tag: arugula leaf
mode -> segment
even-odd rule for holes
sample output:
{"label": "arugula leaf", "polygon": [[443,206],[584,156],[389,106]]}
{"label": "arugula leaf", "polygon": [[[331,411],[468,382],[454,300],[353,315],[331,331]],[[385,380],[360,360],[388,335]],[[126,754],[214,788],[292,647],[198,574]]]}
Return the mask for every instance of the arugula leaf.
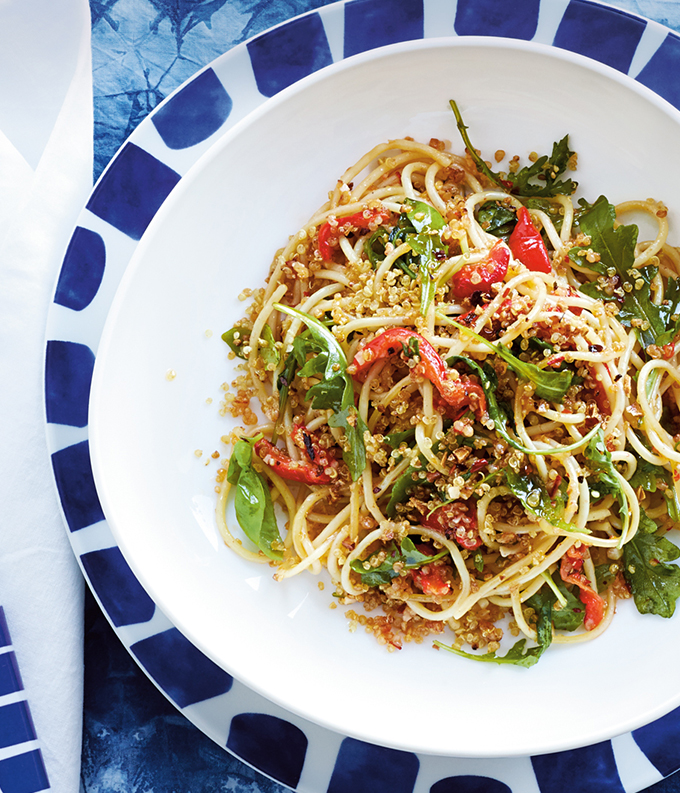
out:
{"label": "arugula leaf", "polygon": [[676,565],[665,563],[674,561],[680,557],[680,550],[669,540],[656,534],[657,527],[654,521],[641,514],[640,527],[634,538],[623,546],[624,576],[631,588],[635,604],[641,614],[653,613],[669,619],[674,614],[676,601],[680,595],[680,568]]}
{"label": "arugula leaf", "polygon": [[446,556],[449,551],[445,549],[434,555],[425,554],[419,551],[408,535],[401,541],[399,549],[394,541],[390,542],[381,550],[387,554],[385,561],[380,564],[366,569],[365,562],[370,564],[371,560],[378,552],[372,555],[366,560],[353,560],[350,564],[351,569],[361,576],[362,583],[371,587],[377,587],[387,584],[400,573],[393,568],[396,563],[401,563],[403,569],[416,569]]}
{"label": "arugula leaf", "polygon": [[494,652],[478,655],[466,652],[452,646],[448,646],[438,641],[433,642],[435,646],[453,653],[462,657],[477,661],[516,665],[529,668],[537,663],[541,656],[548,648],[552,642],[551,605],[547,600],[542,603],[540,608],[537,612],[538,620],[536,628],[537,636],[537,646],[525,649],[526,639],[520,639],[510,648],[504,656],[499,656]]}
{"label": "arugula leaf", "polygon": [[544,519],[553,526],[568,532],[581,531],[586,534],[590,533],[587,528],[579,529],[574,525],[563,520],[564,505],[557,499],[551,499],[545,486],[541,479],[535,475],[522,475],[509,468],[505,468],[504,475],[507,485],[514,495],[522,504],[526,511]]}
{"label": "arugula leaf", "polygon": [[542,369],[534,364],[520,360],[511,351],[500,344],[494,344],[470,329],[463,326],[451,319],[452,324],[456,326],[459,330],[468,333],[505,361],[512,370],[521,378],[535,384],[535,395],[549,401],[561,403],[572,382],[573,374],[568,370],[554,370]]}
{"label": "arugula leaf", "polygon": [[511,185],[510,191],[524,196],[546,197],[553,196],[557,194],[570,195],[574,193],[578,184],[571,179],[561,180],[557,179],[567,170],[570,161],[575,153],[569,149],[569,136],[565,135],[559,142],[555,142],[550,156],[544,155],[540,157],[532,164],[523,168],[516,173],[508,173],[507,180]]}
{"label": "arugula leaf", "polygon": [[222,339],[238,357],[245,360],[247,356],[243,352],[242,348],[249,343],[251,333],[250,329],[236,325],[232,328],[221,335]]}
{"label": "arugula leaf", "polygon": [[614,494],[619,504],[619,515],[623,523],[621,532],[624,536],[629,526],[629,513],[627,500],[618,478],[616,469],[612,461],[611,455],[606,446],[603,429],[599,426],[596,435],[590,440],[583,453],[589,468],[595,475],[597,481],[604,484],[606,488],[606,492]]}
{"label": "arugula leaf", "polygon": [[[653,493],[661,489],[666,500],[669,518],[676,522],[680,522],[680,502],[671,471],[663,467],[650,463],[643,458],[638,458],[636,470],[628,482],[635,490],[641,486],[645,492]],[[665,488],[658,488],[658,481],[665,483]]]}
{"label": "arugula leaf", "polygon": [[[615,208],[601,195],[597,201],[579,214],[578,223],[579,230],[590,238],[591,242],[588,247],[600,255],[600,262],[589,262],[581,254],[587,247],[573,247],[567,255],[577,264],[603,274],[612,267],[621,280],[623,297],[617,296],[620,307],[618,318],[625,327],[634,327],[643,347],[653,344],[665,344],[673,338],[680,327],[680,318],[678,311],[680,292],[676,279],[670,279],[668,303],[657,306],[652,302],[650,289],[651,283],[658,271],[656,267],[648,266],[637,269],[633,268],[638,231],[635,224],[615,226],[616,217]],[[603,299],[612,299],[613,295],[605,295],[596,283],[580,288],[584,293]]]}
{"label": "arugula leaf", "polygon": [[477,214],[477,221],[485,231],[494,235],[507,241],[517,222],[517,217],[515,208],[497,200],[483,202],[479,208]]}
{"label": "arugula leaf", "polygon": [[356,409],[354,402],[354,389],[352,379],[347,370],[348,363],[344,351],[329,329],[312,316],[292,307],[277,303],[273,307],[302,321],[307,327],[312,338],[323,353],[323,371],[317,371],[324,376],[324,382],[309,389],[308,394],[313,399],[312,406],[316,408],[321,404],[334,411],[334,415],[329,420],[329,426],[344,429],[349,448],[343,450],[343,459],[349,468],[353,481],[357,481],[365,470],[367,461],[364,440],[364,433],[368,428]]}
{"label": "arugula leaf", "polygon": [[[396,505],[406,500],[416,487],[430,484],[424,479],[422,480],[416,476],[422,471],[426,471],[427,461],[421,454],[418,458],[419,466],[410,465],[394,483],[392,487],[389,501],[385,509],[386,514],[390,517],[394,517],[396,513]],[[436,441],[432,448],[433,453],[437,454],[438,444]]]}
{"label": "arugula leaf", "polygon": [[438,266],[436,255],[437,251],[444,253],[446,249],[441,238],[441,234],[435,233],[446,226],[446,222],[439,212],[433,207],[421,201],[410,199],[406,199],[405,203],[411,207],[406,216],[417,233],[406,235],[406,240],[415,255],[413,264],[417,266],[421,282],[420,309],[421,316],[425,316],[434,298],[436,290],[436,283],[433,275]]}
{"label": "arugula leaf", "polygon": [[531,606],[538,614],[547,600],[551,608],[551,620],[556,630],[574,631],[584,622],[585,608],[578,596],[573,593],[571,589],[566,586],[556,570],[552,577],[553,582],[566,601],[566,605],[556,608],[557,596],[547,583],[534,595],[526,601],[526,605]]}
{"label": "arugula leaf", "polygon": [[460,112],[454,100],[450,100],[450,105],[455,117],[457,126],[466,148],[480,172],[503,190],[525,196],[549,197],[558,194],[571,195],[577,188],[578,184],[570,179],[557,180],[568,168],[570,159],[575,153],[569,149],[567,134],[561,141],[553,143],[552,153],[549,157],[545,155],[539,158],[531,165],[523,168],[515,174],[508,174],[505,179],[491,171],[472,145],[467,132],[468,127],[464,123]]}
{"label": "arugula leaf", "polygon": [[236,442],[230,461],[227,474],[227,481],[236,487],[235,500],[235,512],[239,524],[246,535],[265,555],[274,560],[282,560],[282,552],[272,546],[282,544],[270,492],[265,479],[252,465],[253,444],[255,440],[242,439]]}
{"label": "arugula leaf", "polygon": [[402,443],[412,441],[415,437],[415,428],[412,428],[405,431],[394,433],[384,436],[384,442],[393,449],[397,449]]}

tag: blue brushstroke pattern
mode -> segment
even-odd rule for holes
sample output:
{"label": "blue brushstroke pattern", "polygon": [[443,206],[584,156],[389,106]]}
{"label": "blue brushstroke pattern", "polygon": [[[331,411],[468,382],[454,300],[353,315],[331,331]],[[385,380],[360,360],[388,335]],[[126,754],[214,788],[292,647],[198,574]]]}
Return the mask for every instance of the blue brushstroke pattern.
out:
{"label": "blue brushstroke pattern", "polygon": [[99,288],[104,274],[106,257],[105,245],[101,235],[86,228],[77,227],[72,236],[63,261],[55,294],[54,302],[76,311],[84,310],[94,298]]}
{"label": "blue brushstroke pattern", "polygon": [[536,32],[540,7],[540,0],[522,0],[521,13],[517,13],[517,6],[507,0],[458,0],[454,25],[455,31],[460,36],[479,35],[506,37],[525,40],[531,40]]}
{"label": "blue brushstroke pattern", "polygon": [[45,378],[46,422],[77,427],[85,427],[88,422],[88,408],[90,389],[95,357],[88,346],[74,342],[49,340],[46,349]]}
{"label": "blue brushstroke pattern", "polygon": [[22,690],[23,686],[19,669],[14,652],[7,652],[0,655],[0,696]]}
{"label": "blue brushstroke pattern", "polygon": [[233,104],[231,98],[212,69],[207,69],[182,89],[157,111],[152,118],[153,123],[164,142],[171,149],[184,149],[204,141],[216,132],[229,117]]}
{"label": "blue brushstroke pattern", "polygon": [[127,143],[99,182],[87,203],[87,209],[114,227],[135,240],[139,240],[162,204],[181,179],[179,174],[144,150],[132,143]]}
{"label": "blue brushstroke pattern", "polygon": [[677,708],[665,716],[650,724],[633,731],[632,735],[636,743],[654,766],[665,776],[675,772],[680,768],[680,708]]}
{"label": "blue brushstroke pattern", "polygon": [[512,793],[511,789],[503,782],[485,776],[469,775],[455,776],[446,778],[439,781],[430,787],[430,793]]}
{"label": "blue brushstroke pattern", "polygon": [[307,737],[299,728],[289,722],[269,714],[255,713],[243,713],[233,717],[230,726],[227,747],[242,759],[268,775],[290,787],[295,788],[299,782],[308,745]]}
{"label": "blue brushstroke pattern", "polygon": [[531,761],[541,793],[575,793],[625,793],[619,777],[611,743],[607,741],[590,746],[570,751],[532,757]]}
{"label": "blue brushstroke pattern", "polygon": [[337,757],[327,793],[412,793],[418,772],[420,763],[415,754],[382,747],[351,738],[344,738]]}
{"label": "blue brushstroke pattern", "polygon": [[233,683],[233,678],[190,643],[175,627],[130,645],[131,650],[143,666],[162,689],[180,708],[212,698],[229,691]]}
{"label": "blue brushstroke pattern", "polygon": [[41,752],[37,750],[32,750],[0,761],[0,789],[5,793],[36,793],[50,787]]}
{"label": "blue brushstroke pattern", "polygon": [[0,748],[17,745],[36,738],[28,703],[24,700],[0,707]]}
{"label": "blue brushstroke pattern", "polygon": [[[353,0],[345,5],[345,23],[344,56],[348,57],[375,48],[403,41],[424,38],[424,17],[423,0],[400,0],[399,4],[391,0]],[[445,35],[454,31],[442,31],[440,35]]]}
{"label": "blue brushstroke pattern", "polygon": [[90,552],[81,556],[81,561],[93,588],[112,622],[116,627],[147,622],[154,616],[155,604],[138,581],[118,548],[114,547]]}
{"label": "blue brushstroke pattern", "polygon": [[596,5],[585,0],[571,0],[561,21],[554,40],[555,46],[595,59],[625,73],[629,70],[633,57],[646,26],[644,21],[631,16],[614,8]]}
{"label": "blue brushstroke pattern", "polygon": [[680,80],[673,77],[680,74],[680,37],[670,32],[659,48],[640,72],[636,78],[640,82],[650,88],[680,110]]}
{"label": "blue brushstroke pattern", "polygon": [[61,503],[70,531],[77,531],[104,519],[94,482],[89,452],[89,443],[84,441],[60,450],[52,454],[52,466]]}
{"label": "blue brushstroke pattern", "polygon": [[285,25],[268,32],[248,43],[248,49],[258,89],[265,97],[271,97],[282,90],[318,70],[332,63],[332,57],[322,22],[317,13],[293,20]]}

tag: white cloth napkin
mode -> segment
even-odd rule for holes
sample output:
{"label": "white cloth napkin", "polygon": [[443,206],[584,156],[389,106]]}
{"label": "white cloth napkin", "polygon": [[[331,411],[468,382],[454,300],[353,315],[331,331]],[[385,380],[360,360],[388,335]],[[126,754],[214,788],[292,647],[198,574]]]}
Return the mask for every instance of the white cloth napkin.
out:
{"label": "white cloth napkin", "polygon": [[71,550],[59,510],[46,446],[43,400],[43,377],[45,325],[59,266],[78,215],[91,189],[93,128],[89,6],[87,0],[0,0],[0,537],[0,600],[12,643],[0,652],[14,652],[24,689],[0,696],[0,728],[5,714],[3,706],[21,702],[30,712],[36,739],[0,748],[0,761],[38,750],[52,791],[74,793],[79,787],[82,713],[82,577]]}

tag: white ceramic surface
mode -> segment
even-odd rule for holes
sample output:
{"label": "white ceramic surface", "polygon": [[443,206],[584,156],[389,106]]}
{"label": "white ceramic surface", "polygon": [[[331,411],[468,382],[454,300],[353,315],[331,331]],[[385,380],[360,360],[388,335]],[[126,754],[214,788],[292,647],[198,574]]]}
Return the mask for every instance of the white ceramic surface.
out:
{"label": "white ceramic surface", "polygon": [[[390,137],[445,138],[462,150],[447,99],[457,99],[474,143],[488,159],[499,148],[526,157],[530,151],[549,152],[553,141],[568,133],[579,158],[579,194],[593,200],[602,192],[612,201],[653,196],[669,203],[671,226],[679,225],[672,187],[680,180],[680,114],[645,88],[609,68],[558,49],[516,41],[472,38],[407,42],[356,56],[315,74],[276,96],[226,134],[195,166],[161,208],[138,247],[114,301],[97,354],[90,406],[90,442],[97,491],[117,542],[139,580],[172,621],[197,647],[243,682],[289,710],[339,732],[375,743],[427,753],[473,757],[535,754],[591,744],[653,720],[680,703],[680,674],[674,661],[680,650],[677,621],[637,615],[632,603],[622,603],[613,627],[598,641],[571,648],[553,647],[532,670],[470,662],[432,649],[430,641],[390,654],[364,633],[350,634],[341,610],[330,611],[331,587],[319,592],[317,578],[307,574],[280,584],[273,581],[270,568],[245,562],[222,545],[213,517],[215,462],[204,464],[232,424],[219,415],[220,384],[234,375],[219,335],[244,313],[237,293],[260,285],[276,249],[315,211],[344,169],[377,142]],[[652,679],[663,667],[665,684],[656,688],[628,686],[631,668],[644,679]]]}

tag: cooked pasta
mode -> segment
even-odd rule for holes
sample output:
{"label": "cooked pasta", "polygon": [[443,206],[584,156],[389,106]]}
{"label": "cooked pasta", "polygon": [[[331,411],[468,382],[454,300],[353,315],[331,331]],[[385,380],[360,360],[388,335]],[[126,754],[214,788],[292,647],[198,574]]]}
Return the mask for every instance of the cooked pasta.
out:
{"label": "cooked pasta", "polygon": [[[218,524],[227,545],[249,560],[274,565],[276,580],[327,571],[338,605],[363,604],[364,611],[347,610],[352,626],[362,625],[390,649],[449,632],[434,644],[466,656],[531,666],[551,642],[579,642],[599,636],[613,619],[617,599],[633,597],[640,611],[671,616],[680,587],[675,548],[664,535],[679,517],[680,385],[676,338],[680,325],[679,252],[668,243],[667,210],[656,200],[636,200],[614,207],[602,196],[592,204],[571,199],[577,184],[563,175],[577,164],[566,138],[522,169],[516,156],[497,174],[475,152],[452,102],[467,149],[459,156],[435,138],[427,144],[405,138],[376,145],[341,176],[325,203],[275,257],[265,286],[252,290],[248,315],[222,337],[244,362],[225,405],[246,424],[224,440],[233,446],[228,467],[218,473]],[[659,230],[654,240],[637,241],[637,226],[622,221],[638,212],[650,216]],[[235,513],[245,537],[227,519],[227,502],[235,490]],[[520,639],[501,655],[503,634]]]}

